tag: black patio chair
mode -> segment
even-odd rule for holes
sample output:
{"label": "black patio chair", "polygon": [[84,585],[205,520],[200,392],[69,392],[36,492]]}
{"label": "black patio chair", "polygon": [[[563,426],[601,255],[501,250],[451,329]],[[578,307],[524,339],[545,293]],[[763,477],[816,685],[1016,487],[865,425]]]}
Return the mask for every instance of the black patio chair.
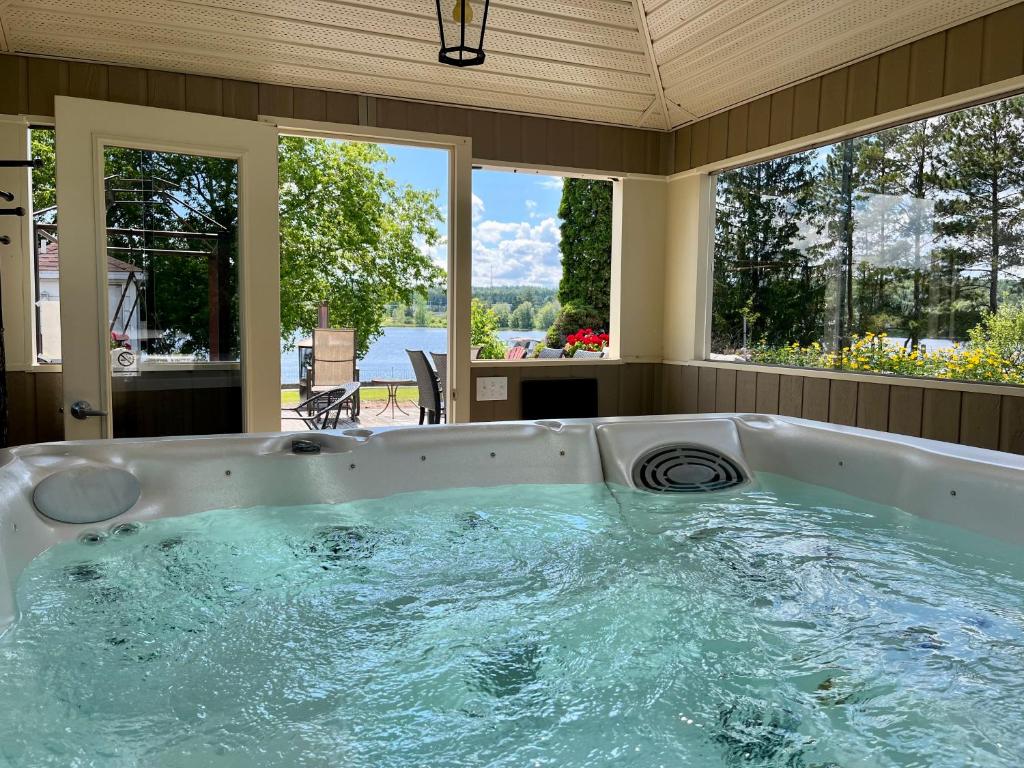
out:
{"label": "black patio chair", "polygon": [[348,409],[351,413],[353,400],[357,396],[360,385],[358,382],[349,382],[343,386],[317,393],[295,406],[283,409],[294,413],[312,430],[337,429],[342,411]]}
{"label": "black patio chair", "polygon": [[423,424],[426,417],[429,424],[439,424],[442,410],[440,393],[437,378],[423,351],[406,349],[407,353],[413,366],[419,394],[418,401],[420,412],[419,424]]}
{"label": "black patio chair", "polygon": [[447,353],[442,353],[430,352],[436,374],[438,384],[441,412],[441,420],[446,422],[446,407],[445,390],[447,386]]}

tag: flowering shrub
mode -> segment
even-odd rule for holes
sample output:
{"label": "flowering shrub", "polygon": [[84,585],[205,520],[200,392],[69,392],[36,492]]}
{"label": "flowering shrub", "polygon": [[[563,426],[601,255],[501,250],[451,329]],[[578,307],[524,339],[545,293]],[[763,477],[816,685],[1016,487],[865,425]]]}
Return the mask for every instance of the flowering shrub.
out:
{"label": "flowering shrub", "polygon": [[1024,365],[1001,354],[997,346],[985,339],[983,335],[973,335],[977,340],[967,344],[956,343],[952,347],[930,350],[923,346],[910,349],[889,342],[886,334],[867,333],[863,337],[854,335],[850,345],[834,351],[825,350],[817,343],[802,347],[797,343],[782,347],[757,347],[749,351],[749,362],[901,375],[1002,383],[1024,384]]}
{"label": "flowering shrub", "polygon": [[609,335],[606,333],[595,333],[592,328],[578,330],[576,333],[570,334],[566,337],[565,353],[567,357],[573,357],[578,350],[599,351],[603,350],[609,343]]}

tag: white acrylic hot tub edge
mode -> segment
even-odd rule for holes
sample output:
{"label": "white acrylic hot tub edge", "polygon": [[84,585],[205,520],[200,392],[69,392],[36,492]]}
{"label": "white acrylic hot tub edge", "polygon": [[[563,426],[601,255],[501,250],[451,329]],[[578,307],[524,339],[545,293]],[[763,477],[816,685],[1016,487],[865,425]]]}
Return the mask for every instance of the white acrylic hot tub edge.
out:
{"label": "white acrylic hot tub edge", "polygon": [[[529,483],[592,483],[604,481],[630,485],[632,461],[652,448],[677,443],[701,445],[728,454],[748,472],[769,472],[816,484],[1015,543],[1024,543],[1024,457],[981,449],[785,417],[735,414],[709,414],[395,428],[325,433],[268,434],[53,443],[0,450],[0,631],[15,618],[14,583],[27,562],[54,543],[122,523],[220,508],[341,502],[416,490]],[[84,525],[57,523],[39,514],[32,502],[32,490],[45,476],[85,463],[122,468],[138,477],[143,493],[131,510],[107,522]],[[291,441],[313,439],[322,446],[319,455],[292,454]]]}

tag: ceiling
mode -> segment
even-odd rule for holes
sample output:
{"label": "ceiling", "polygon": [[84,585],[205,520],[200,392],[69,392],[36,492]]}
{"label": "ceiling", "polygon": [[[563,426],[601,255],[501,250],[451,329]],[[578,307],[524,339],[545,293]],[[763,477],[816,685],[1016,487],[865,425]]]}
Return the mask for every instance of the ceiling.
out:
{"label": "ceiling", "polygon": [[436,63],[438,33],[433,0],[0,0],[0,47],[11,52],[52,56],[577,119],[628,126],[671,129],[848,63],[1011,4],[992,0],[492,0],[486,38],[487,60],[482,67],[461,70]]}

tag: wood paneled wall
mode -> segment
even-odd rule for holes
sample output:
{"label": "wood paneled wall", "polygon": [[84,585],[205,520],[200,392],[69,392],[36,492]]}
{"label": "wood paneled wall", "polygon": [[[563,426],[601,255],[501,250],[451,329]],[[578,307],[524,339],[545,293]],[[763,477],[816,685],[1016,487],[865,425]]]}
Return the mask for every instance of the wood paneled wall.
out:
{"label": "wood paneled wall", "polygon": [[[471,371],[471,421],[489,421],[516,420],[521,418],[521,382],[525,380],[583,378],[596,378],[598,382],[598,416],[620,416],[647,415],[661,412],[661,363],[596,363],[588,366],[572,363],[548,365],[533,365],[527,363],[520,365],[473,367]],[[508,378],[508,399],[504,401],[476,401],[476,379],[482,376],[504,376]]]}
{"label": "wood paneled wall", "polygon": [[766,96],[675,131],[674,170],[678,172],[716,162],[913,105],[1024,74],[1024,2]]}
{"label": "wood paneled wall", "polygon": [[619,173],[665,174],[671,171],[672,135],[662,132],[380,98],[352,94],[160,71],[2,54],[0,58],[0,113],[52,116],[54,96],[65,95],[249,119],[263,115],[468,136],[472,138],[475,160],[556,166]]}
{"label": "wood paneled wall", "polygon": [[62,440],[64,432],[62,415],[60,411],[63,397],[61,373],[33,373],[7,371],[6,376],[8,391],[8,444],[13,445]]}
{"label": "wood paneled wall", "polygon": [[704,366],[665,364],[661,376],[663,391],[663,413],[747,412],[784,415],[1024,454],[1024,394],[997,394],[922,387],[902,379],[887,383],[805,376],[797,372],[766,372]]}

